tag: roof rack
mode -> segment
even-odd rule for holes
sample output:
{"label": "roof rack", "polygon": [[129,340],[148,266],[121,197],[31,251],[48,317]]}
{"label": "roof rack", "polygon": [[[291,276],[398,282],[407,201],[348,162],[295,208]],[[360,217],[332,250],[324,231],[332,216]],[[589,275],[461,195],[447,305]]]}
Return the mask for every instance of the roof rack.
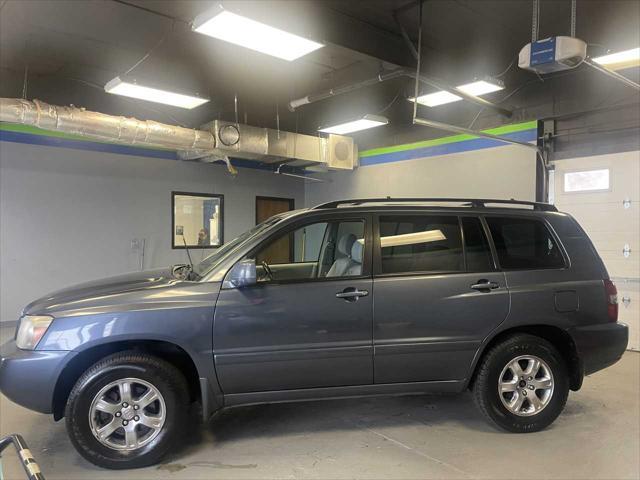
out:
{"label": "roof rack", "polygon": [[479,199],[457,198],[395,198],[388,197],[384,198],[375,198],[361,199],[341,200],[324,203],[316,206],[311,209],[316,210],[335,208],[343,205],[356,206],[368,203],[423,203],[427,202],[432,203],[462,203],[469,207],[476,208],[487,208],[485,204],[523,205],[532,206],[534,210],[557,212],[557,208],[551,204],[539,202],[524,201],[512,199],[508,200],[502,199]]}

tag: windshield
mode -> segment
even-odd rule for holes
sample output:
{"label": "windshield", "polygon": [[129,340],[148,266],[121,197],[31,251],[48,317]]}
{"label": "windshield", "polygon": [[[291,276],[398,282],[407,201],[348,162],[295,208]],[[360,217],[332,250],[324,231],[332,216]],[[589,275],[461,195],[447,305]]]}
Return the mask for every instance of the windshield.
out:
{"label": "windshield", "polygon": [[210,255],[206,257],[199,263],[194,266],[193,271],[200,277],[202,277],[209,273],[217,264],[231,252],[250,238],[273,225],[283,219],[283,215],[276,215],[255,226],[244,233],[223,245]]}

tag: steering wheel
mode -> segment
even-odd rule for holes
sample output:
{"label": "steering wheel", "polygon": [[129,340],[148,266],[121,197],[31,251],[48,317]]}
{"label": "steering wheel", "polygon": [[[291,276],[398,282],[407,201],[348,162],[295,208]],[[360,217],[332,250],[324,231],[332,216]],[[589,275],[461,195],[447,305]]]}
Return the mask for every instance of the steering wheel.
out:
{"label": "steering wheel", "polygon": [[265,272],[269,278],[269,280],[273,280],[274,276],[272,271],[268,264],[267,265],[266,261],[262,261],[261,264]]}

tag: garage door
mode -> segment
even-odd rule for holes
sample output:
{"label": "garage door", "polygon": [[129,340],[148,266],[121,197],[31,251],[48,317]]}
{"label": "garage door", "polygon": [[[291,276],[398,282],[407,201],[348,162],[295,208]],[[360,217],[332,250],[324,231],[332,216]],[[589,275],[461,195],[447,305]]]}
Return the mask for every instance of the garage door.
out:
{"label": "garage door", "polygon": [[559,210],[572,214],[589,234],[617,286],[619,297],[619,320],[630,325],[629,349],[640,350],[640,151],[612,154],[554,161],[555,171],[552,179],[554,196],[553,200]]}

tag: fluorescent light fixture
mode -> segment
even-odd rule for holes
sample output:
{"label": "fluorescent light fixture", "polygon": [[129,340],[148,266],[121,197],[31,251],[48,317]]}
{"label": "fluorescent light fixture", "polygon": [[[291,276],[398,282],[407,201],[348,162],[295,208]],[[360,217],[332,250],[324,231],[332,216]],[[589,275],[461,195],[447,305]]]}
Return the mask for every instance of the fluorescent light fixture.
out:
{"label": "fluorescent light fixture", "polygon": [[505,89],[501,83],[485,80],[479,80],[466,84],[456,87],[463,92],[470,95],[479,96],[497,91]]}
{"label": "fluorescent light fixture", "polygon": [[[504,85],[500,81],[486,79],[488,80],[480,80],[455,87],[468,95],[479,96],[504,89]],[[429,94],[418,96],[418,103],[429,107],[433,107],[462,100],[463,98],[447,91],[440,91]],[[412,96],[409,101],[415,101]]]}
{"label": "fluorescent light fixture", "polygon": [[594,58],[593,61],[613,70],[623,69],[638,66],[640,65],[640,47],[632,49],[614,53]]}
{"label": "fluorescent light fixture", "polygon": [[121,80],[118,76],[107,83],[104,88],[107,93],[115,94],[157,103],[165,104],[187,109],[192,109],[209,101],[209,99],[186,95],[173,92],[140,85],[136,83]]}
{"label": "fluorescent light fixture", "polygon": [[380,126],[388,124],[388,119],[385,117],[368,114],[359,119],[336,125],[319,129],[319,131],[325,133],[342,135]]}
{"label": "fluorescent light fixture", "polygon": [[[417,98],[418,103],[429,107],[433,107],[462,100],[462,97],[456,95],[446,91],[440,91],[429,94],[422,95]],[[414,101],[414,97],[410,97],[409,101]]]}
{"label": "fluorescent light fixture", "polygon": [[266,54],[290,61],[294,60],[320,48],[324,45],[296,35],[270,26],[226,10],[222,10],[212,18],[209,14],[195,19],[193,27],[193,31]]}

